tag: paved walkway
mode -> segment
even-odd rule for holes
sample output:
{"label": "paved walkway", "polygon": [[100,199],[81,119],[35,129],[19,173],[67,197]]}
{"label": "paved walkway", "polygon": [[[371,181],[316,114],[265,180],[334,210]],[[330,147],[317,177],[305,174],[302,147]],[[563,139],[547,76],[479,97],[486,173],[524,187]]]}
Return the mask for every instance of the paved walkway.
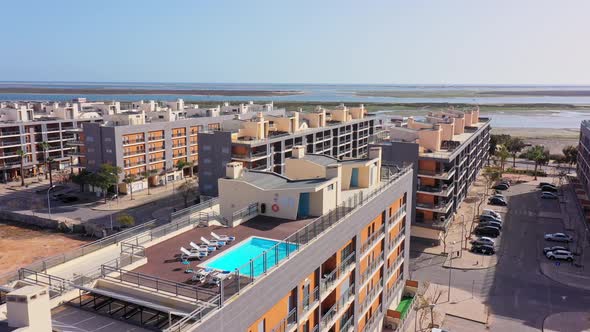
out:
{"label": "paved walkway", "polygon": [[543,323],[543,332],[577,332],[590,331],[590,312],[563,312],[561,313],[557,313],[546,317]]}

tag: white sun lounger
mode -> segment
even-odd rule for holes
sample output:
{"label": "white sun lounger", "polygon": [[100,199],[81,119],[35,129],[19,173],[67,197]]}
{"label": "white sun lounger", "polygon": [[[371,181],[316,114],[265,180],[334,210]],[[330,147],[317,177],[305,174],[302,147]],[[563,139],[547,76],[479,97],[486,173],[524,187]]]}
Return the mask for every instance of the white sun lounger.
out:
{"label": "white sun lounger", "polygon": [[216,250],[217,248],[214,246],[209,246],[205,244],[199,245],[195,244],[194,242],[190,242],[190,246],[192,247],[191,252],[211,252]]}
{"label": "white sun lounger", "polygon": [[207,256],[209,254],[206,252],[192,252],[183,247],[180,248],[181,254],[181,258],[184,260],[186,260],[194,258],[201,260],[202,258]]}
{"label": "white sun lounger", "polygon": [[222,241],[218,241],[213,239],[209,240],[203,237],[200,238],[203,243],[209,246],[214,246],[218,247],[218,248],[223,246],[226,245],[226,242]]}
{"label": "white sun lounger", "polygon": [[233,236],[223,235],[219,235],[213,232],[211,232],[212,237],[219,241],[226,241],[230,242],[235,240],[235,237]]}

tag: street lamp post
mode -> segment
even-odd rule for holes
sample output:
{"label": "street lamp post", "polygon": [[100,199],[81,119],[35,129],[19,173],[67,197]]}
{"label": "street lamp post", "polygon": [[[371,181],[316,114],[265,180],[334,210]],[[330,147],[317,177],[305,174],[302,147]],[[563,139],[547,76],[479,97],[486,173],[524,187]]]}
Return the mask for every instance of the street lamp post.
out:
{"label": "street lamp post", "polygon": [[51,211],[50,200],[49,195],[51,190],[55,188],[55,185],[54,185],[50,187],[49,187],[47,191],[47,197],[48,209],[49,219],[53,218],[51,216]]}

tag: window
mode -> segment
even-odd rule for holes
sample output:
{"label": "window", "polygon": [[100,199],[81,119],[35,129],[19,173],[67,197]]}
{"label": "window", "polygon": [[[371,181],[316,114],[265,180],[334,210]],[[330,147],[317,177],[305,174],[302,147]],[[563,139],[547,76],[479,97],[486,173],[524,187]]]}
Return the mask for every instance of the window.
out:
{"label": "window", "polygon": [[106,149],[106,153],[112,154],[111,153],[113,152],[112,149]]}
{"label": "window", "polygon": [[258,329],[257,327],[258,332],[266,332],[265,327],[266,323],[265,325],[265,319],[262,319],[258,324]]}

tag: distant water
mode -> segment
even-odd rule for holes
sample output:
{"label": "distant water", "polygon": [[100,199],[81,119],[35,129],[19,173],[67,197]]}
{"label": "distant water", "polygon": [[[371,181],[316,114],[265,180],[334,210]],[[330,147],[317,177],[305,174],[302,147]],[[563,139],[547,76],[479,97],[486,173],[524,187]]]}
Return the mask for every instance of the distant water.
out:
{"label": "distant water", "polygon": [[492,127],[505,128],[572,128],[579,129],[581,121],[590,119],[590,113],[570,111],[552,111],[551,113],[547,113],[535,115],[511,114],[507,112],[496,112],[492,114],[482,114],[482,116],[487,116],[491,118],[491,123]]}
{"label": "distant water", "polygon": [[447,103],[464,103],[483,104],[500,103],[521,104],[542,103],[577,104],[590,104],[590,97],[532,96],[528,97],[514,96],[506,96],[440,98],[406,98],[359,96],[354,93],[365,91],[402,91],[406,92],[445,91],[495,91],[499,92],[509,90],[553,90],[557,89],[570,90],[590,90],[589,86],[504,86],[495,85],[479,86],[457,85],[452,86],[432,85],[345,85],[301,84],[252,84],[178,83],[106,83],[84,82],[77,83],[65,82],[0,82],[0,86],[11,86],[52,88],[81,88],[158,89],[229,90],[288,90],[303,91],[303,94],[284,96],[229,96],[213,95],[209,96],[195,95],[171,95],[167,94],[155,95],[128,94],[118,95],[74,94],[49,95],[45,94],[0,94],[0,100],[24,100],[63,101],[70,100],[75,97],[85,97],[91,100],[113,100],[126,101],[149,100],[175,100],[179,98],[189,101],[203,102],[212,101],[239,101],[250,100],[255,101],[332,102],[361,103]]}

